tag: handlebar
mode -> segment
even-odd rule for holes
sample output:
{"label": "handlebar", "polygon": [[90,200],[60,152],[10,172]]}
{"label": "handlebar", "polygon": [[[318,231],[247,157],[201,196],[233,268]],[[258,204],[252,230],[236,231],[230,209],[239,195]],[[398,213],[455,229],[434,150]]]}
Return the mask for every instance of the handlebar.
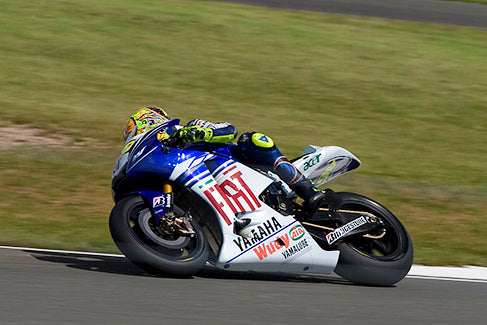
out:
{"label": "handlebar", "polygon": [[172,133],[167,139],[163,139],[159,141],[163,146],[176,148],[181,149],[188,145],[188,141],[187,143],[183,138],[182,139],[179,133],[179,129]]}

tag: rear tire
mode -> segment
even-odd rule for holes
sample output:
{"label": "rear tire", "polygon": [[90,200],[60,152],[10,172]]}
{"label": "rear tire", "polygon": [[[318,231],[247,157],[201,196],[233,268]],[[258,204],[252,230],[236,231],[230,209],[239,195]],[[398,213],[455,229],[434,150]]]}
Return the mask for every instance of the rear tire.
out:
{"label": "rear tire", "polygon": [[124,198],[117,202],[111,213],[109,221],[110,232],[115,243],[122,253],[133,263],[148,273],[178,276],[191,276],[203,268],[208,258],[209,250],[206,239],[199,224],[193,219],[191,225],[196,234],[192,237],[178,237],[166,238],[156,231],[148,234],[154,227],[153,217],[146,214],[150,212],[149,206],[140,195],[133,195]]}
{"label": "rear tire", "polygon": [[338,246],[340,253],[338,264],[334,272],[353,283],[377,286],[391,286],[404,278],[407,274],[411,267],[413,259],[413,248],[411,240],[406,230],[397,218],[388,210],[380,204],[364,196],[352,193],[337,193],[342,200],[338,209],[370,212],[383,221],[387,226],[386,236],[378,239],[365,238],[361,236],[352,236],[344,239],[342,243]]}

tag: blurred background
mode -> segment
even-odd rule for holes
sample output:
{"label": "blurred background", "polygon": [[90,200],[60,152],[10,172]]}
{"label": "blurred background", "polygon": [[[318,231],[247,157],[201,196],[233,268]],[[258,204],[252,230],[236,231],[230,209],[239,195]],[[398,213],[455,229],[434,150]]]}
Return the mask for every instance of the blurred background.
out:
{"label": "blurred background", "polygon": [[487,265],[485,216],[487,192],[487,34],[485,29],[256,7],[224,2],[156,0],[131,1],[127,0],[65,0],[45,1],[7,0],[0,3],[0,244],[117,253],[108,231],[108,216],[113,205],[110,186],[112,169],[123,144],[122,127],[132,112],[144,106],[160,106],[184,123],[193,118],[232,122],[240,132],[259,131],[270,135],[289,158],[300,155],[307,144],[343,146],[358,156],[363,164],[359,169],[330,183],[333,189],[360,193],[383,203],[399,217],[411,234],[415,248],[415,263],[434,265]]}

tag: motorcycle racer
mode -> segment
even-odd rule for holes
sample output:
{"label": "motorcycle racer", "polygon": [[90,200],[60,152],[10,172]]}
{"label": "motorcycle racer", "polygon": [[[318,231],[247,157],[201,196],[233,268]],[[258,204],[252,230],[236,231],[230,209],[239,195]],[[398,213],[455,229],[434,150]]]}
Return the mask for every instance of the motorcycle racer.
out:
{"label": "motorcycle racer", "polygon": [[[313,213],[321,204],[330,203],[333,199],[334,192],[330,190],[320,191],[313,186],[312,182],[303,175],[280,151],[275,144],[272,138],[264,134],[256,132],[245,132],[237,139],[236,154],[242,163],[262,167],[275,173],[300,197],[304,200],[304,207]],[[236,128],[231,124],[227,122],[212,123],[201,119],[195,119],[188,122],[184,127],[180,127],[176,132],[176,136],[187,142],[195,143],[199,142],[218,143],[225,143],[232,142],[237,136]],[[160,124],[170,120],[169,116],[165,110],[159,107],[145,107],[136,111],[128,120],[125,125],[123,134],[126,141],[151,129]],[[168,137],[168,134],[160,138]]]}

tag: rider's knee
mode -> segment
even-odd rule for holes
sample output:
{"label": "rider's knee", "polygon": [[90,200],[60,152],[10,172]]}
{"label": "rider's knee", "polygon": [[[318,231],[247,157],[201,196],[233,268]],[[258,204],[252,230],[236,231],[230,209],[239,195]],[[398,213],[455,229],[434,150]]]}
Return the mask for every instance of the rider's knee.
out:
{"label": "rider's knee", "polygon": [[256,132],[246,132],[241,135],[238,140],[238,145],[247,147],[248,146],[249,146],[260,149],[267,150],[271,150],[275,148],[275,146],[274,142],[272,138],[264,134]]}

